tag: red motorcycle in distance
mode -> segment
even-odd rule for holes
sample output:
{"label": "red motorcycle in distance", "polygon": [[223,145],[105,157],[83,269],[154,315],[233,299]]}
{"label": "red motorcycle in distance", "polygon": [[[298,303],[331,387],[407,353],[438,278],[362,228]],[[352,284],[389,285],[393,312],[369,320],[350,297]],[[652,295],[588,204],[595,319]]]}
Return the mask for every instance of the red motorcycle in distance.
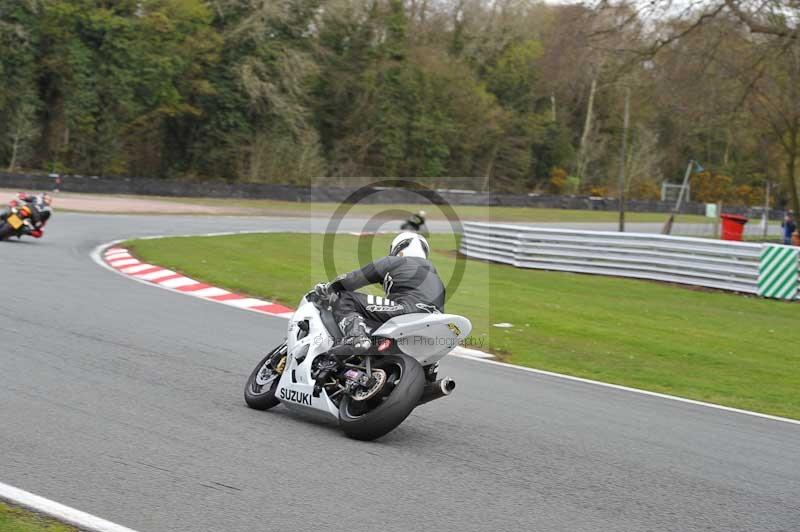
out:
{"label": "red motorcycle in distance", "polygon": [[50,205],[51,201],[48,193],[33,198],[20,193],[19,200],[14,200],[4,209],[0,213],[0,241],[8,239],[15,236],[19,238],[27,234],[39,239],[43,234],[42,229],[52,213]]}

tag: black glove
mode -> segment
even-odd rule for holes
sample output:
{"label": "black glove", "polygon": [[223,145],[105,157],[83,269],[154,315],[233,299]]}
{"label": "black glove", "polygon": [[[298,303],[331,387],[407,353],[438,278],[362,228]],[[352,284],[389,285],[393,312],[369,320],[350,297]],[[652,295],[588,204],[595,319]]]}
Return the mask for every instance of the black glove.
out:
{"label": "black glove", "polygon": [[330,296],[333,292],[331,288],[329,283],[319,283],[314,287],[314,292],[320,300],[329,300]]}

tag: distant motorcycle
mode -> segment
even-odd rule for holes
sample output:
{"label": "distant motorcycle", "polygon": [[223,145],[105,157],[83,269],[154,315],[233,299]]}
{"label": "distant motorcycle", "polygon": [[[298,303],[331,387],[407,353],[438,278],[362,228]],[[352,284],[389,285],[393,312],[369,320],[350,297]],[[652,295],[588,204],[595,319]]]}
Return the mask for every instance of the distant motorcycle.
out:
{"label": "distant motorcycle", "polygon": [[425,211],[418,211],[420,212],[411,215],[401,226],[401,231],[411,231],[416,232],[422,234],[428,234],[425,217],[426,215]]}
{"label": "distant motorcycle", "polygon": [[15,236],[19,238],[24,235],[31,234],[35,229],[32,209],[35,208],[27,205],[13,206],[9,207],[4,219],[0,223],[0,240],[6,240]]}
{"label": "distant motorcycle", "polygon": [[288,408],[318,411],[336,418],[347,437],[362,440],[374,440],[393,430],[418,406],[451,393],[456,386],[452,378],[438,379],[436,374],[437,362],[455,348],[471,331],[471,323],[467,318],[449,314],[411,313],[391,319],[372,332],[372,346],[364,355],[342,356],[343,360],[334,360],[328,352],[342,340],[342,334],[331,311],[332,300],[323,300],[313,291],[305,296],[289,322],[286,340],[260,361],[247,380],[244,395],[247,405],[257,410],[267,410],[283,402]]}
{"label": "distant motorcycle", "polygon": [[46,193],[38,196],[29,196],[20,192],[18,199],[14,200],[7,206],[0,211],[0,240],[6,240],[15,236],[19,238],[27,234],[39,239],[43,234],[43,228],[52,214],[50,195]]}

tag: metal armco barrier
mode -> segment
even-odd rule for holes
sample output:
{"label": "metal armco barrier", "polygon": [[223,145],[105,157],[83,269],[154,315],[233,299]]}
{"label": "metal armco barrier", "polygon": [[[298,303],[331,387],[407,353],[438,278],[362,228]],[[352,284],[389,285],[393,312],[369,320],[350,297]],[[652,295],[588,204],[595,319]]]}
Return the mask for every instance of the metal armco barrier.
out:
{"label": "metal armco barrier", "polygon": [[[762,251],[771,247],[792,250],[788,247],[662,235],[541,228],[529,226],[473,222],[464,222],[460,251],[468,257],[512,265],[517,267],[636,278],[693,285],[752,294],[761,294],[759,279]],[[797,296],[798,256],[795,252],[793,264],[789,258],[781,261],[783,283],[780,290],[762,294],[768,297]],[[785,273],[793,267],[795,291],[790,291],[792,274]]]}

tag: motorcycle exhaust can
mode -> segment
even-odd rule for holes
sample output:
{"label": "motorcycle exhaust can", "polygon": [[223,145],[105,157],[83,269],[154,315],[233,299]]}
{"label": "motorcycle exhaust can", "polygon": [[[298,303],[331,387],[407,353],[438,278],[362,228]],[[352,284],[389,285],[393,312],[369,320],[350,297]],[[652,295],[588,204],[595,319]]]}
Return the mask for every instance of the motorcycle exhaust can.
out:
{"label": "motorcycle exhaust can", "polygon": [[456,384],[454,380],[450,378],[445,378],[425,385],[422,396],[419,402],[419,405],[423,404],[448,395],[455,389]]}

